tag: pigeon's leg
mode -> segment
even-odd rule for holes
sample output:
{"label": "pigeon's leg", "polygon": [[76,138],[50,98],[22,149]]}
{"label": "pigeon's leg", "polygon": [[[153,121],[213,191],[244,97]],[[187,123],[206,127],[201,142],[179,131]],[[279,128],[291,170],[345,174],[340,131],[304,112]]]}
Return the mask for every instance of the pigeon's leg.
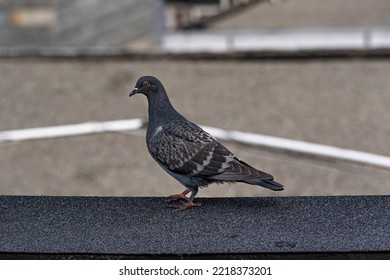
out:
{"label": "pigeon's leg", "polygon": [[[199,207],[203,205],[200,203],[194,203],[193,200],[196,195],[198,191],[198,188],[195,189],[191,190],[191,194],[189,198],[188,199],[187,203],[184,202],[183,204],[179,205],[172,205],[171,207],[177,208],[176,209],[175,211],[178,211],[187,209],[191,207]],[[188,190],[187,194],[189,192]]]}
{"label": "pigeon's leg", "polygon": [[190,199],[185,196],[191,191],[190,189],[186,189],[185,191],[179,194],[176,194],[169,196],[165,202],[167,203],[168,202],[176,201],[182,199],[188,201],[190,201],[188,200]]}

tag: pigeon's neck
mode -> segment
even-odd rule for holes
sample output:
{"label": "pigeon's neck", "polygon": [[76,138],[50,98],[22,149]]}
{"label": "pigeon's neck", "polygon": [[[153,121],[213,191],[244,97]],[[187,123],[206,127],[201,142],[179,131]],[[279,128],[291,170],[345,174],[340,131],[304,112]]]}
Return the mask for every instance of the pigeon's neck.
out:
{"label": "pigeon's neck", "polygon": [[157,127],[165,123],[183,118],[174,108],[171,103],[165,91],[158,93],[158,95],[148,96],[148,101],[149,127]]}

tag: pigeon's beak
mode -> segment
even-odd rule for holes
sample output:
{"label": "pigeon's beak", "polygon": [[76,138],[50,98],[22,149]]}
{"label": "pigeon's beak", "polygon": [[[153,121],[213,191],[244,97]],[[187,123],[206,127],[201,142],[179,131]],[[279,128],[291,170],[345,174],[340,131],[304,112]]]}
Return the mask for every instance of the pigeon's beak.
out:
{"label": "pigeon's beak", "polygon": [[130,97],[138,93],[138,88],[134,88],[129,95],[129,97]]}

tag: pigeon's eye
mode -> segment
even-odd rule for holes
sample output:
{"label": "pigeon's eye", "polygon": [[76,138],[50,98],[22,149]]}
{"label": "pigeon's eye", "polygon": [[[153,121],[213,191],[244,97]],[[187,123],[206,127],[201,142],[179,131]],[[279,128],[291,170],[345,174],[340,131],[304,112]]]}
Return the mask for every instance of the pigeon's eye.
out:
{"label": "pigeon's eye", "polygon": [[150,84],[148,81],[144,81],[143,83],[143,87],[147,87],[151,85]]}

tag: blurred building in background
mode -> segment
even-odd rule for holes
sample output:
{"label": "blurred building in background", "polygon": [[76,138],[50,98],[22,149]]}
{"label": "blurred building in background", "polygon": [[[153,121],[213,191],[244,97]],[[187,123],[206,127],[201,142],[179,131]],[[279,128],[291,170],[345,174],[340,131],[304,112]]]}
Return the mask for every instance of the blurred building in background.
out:
{"label": "blurred building in background", "polygon": [[114,0],[108,1],[100,0],[0,0],[0,47],[112,47],[149,48],[159,46],[160,38],[164,28],[173,29],[184,29],[198,26],[205,17],[210,17],[248,2],[258,2],[256,1],[229,1],[207,0],[200,1],[124,0]]}
{"label": "blurred building in background", "polygon": [[0,0],[0,48],[34,48],[45,47],[78,49],[83,48],[117,49],[124,50],[179,52],[222,52],[328,50],[375,50],[390,49],[390,18],[387,13],[390,4],[383,0],[374,0],[369,2],[348,0],[344,1],[333,0],[324,2],[316,2],[305,0],[290,1],[240,0],[211,0],[193,1],[171,0],[52,0],[21,0],[17,1]]}
{"label": "blurred building in background", "polygon": [[[203,0],[199,1],[159,0],[0,0],[0,147],[0,194],[89,195],[164,195],[182,191],[182,187],[155,164],[147,153],[143,130],[128,134],[110,133],[10,143],[1,138],[8,131],[76,124],[147,117],[146,101],[142,97],[127,98],[138,77],[149,74],[162,79],[174,106],[190,120],[202,125],[297,140],[381,155],[389,160],[390,86],[390,0],[333,0],[323,1],[301,0]],[[258,148],[229,142],[227,146],[248,163],[274,175],[287,189],[278,195],[255,187],[227,184],[203,189],[199,195],[213,196],[389,194],[390,174],[387,168],[321,158],[278,150]]]}
{"label": "blurred building in background", "polygon": [[0,47],[116,47],[131,46],[135,48],[145,48],[151,46],[158,45],[162,26],[163,13],[161,1],[147,0],[113,0],[109,1],[101,0],[23,0],[16,1],[9,0],[1,0],[0,5]]}

